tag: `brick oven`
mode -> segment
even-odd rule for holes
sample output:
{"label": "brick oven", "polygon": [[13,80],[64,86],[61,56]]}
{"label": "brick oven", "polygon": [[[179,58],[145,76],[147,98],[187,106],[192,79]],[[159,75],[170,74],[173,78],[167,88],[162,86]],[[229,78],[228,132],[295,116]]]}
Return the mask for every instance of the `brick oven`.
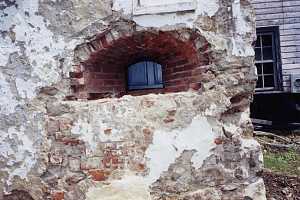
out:
{"label": "brick oven", "polygon": [[[97,99],[111,96],[120,97],[126,94],[130,94],[134,95],[152,93],[166,93],[184,91],[191,89],[197,90],[201,88],[201,81],[209,74],[201,75],[208,72],[209,56],[209,46],[207,40],[194,30],[185,29],[173,31],[161,31],[157,30],[149,31],[134,31],[134,25],[128,24],[131,28],[125,32],[120,31],[117,25],[110,29],[96,36],[92,40],[77,47],[75,51],[75,59],[80,63],[77,67],[76,71],[70,73],[72,89],[74,93],[73,98],[80,99]],[[144,61],[152,61],[158,63],[162,66],[162,87],[158,88],[148,88],[131,90],[128,87],[128,69],[130,65]],[[138,74],[138,76],[143,76],[143,74]]]}
{"label": "brick oven", "polygon": [[67,0],[62,1],[42,0],[0,2],[1,22],[0,79],[0,199],[51,200],[219,200],[265,200],[265,188],[260,174],[263,164],[260,145],[252,138],[253,129],[249,116],[249,107],[257,79],[253,60],[254,56],[255,25],[254,14],[251,4],[246,0],[225,1],[209,0],[168,0],[164,1],[152,0],[105,0],[101,1],[87,0],[83,1]]}

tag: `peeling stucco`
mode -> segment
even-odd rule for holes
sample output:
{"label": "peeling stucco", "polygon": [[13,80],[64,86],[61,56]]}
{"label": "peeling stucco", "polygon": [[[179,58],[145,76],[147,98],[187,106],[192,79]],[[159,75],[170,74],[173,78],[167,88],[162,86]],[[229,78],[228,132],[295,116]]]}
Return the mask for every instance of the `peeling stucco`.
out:
{"label": "peeling stucco", "polygon": [[93,187],[88,190],[87,195],[87,200],[117,200],[121,199],[128,200],[151,200],[150,192],[147,185],[142,177],[139,177],[135,175],[129,174],[124,175],[121,180],[115,180],[113,181],[108,185],[101,187]]}
{"label": "peeling stucco", "polygon": [[[0,178],[0,200],[3,195],[19,189],[26,192],[35,200],[53,199],[57,200],[88,199],[102,199],[106,200],[121,199],[196,199],[200,196],[209,199],[243,198],[248,196],[254,199],[265,199],[264,183],[257,175],[262,166],[262,156],[259,144],[250,137],[252,130],[249,118],[249,108],[250,98],[254,90],[255,80],[252,43],[255,37],[254,13],[247,1],[187,0],[183,2],[178,0],[154,1],[142,0],[138,6],[137,1],[111,0],[98,1],[88,0],[21,0],[0,2]],[[88,42],[109,31],[113,27],[115,32],[111,39],[119,33],[147,31],[172,31],[180,36],[186,28],[209,41],[206,54],[210,60],[206,73],[199,77],[200,89],[168,94],[151,94],[140,96],[126,95],[120,98],[108,98],[92,101],[67,101],[71,91],[69,73],[79,69],[81,63],[74,56],[74,49],[79,45]],[[227,183],[233,180],[235,185]]]}
{"label": "peeling stucco", "polygon": [[191,150],[195,151],[191,161],[196,169],[202,167],[203,160],[210,156],[211,152],[210,151],[215,147],[214,140],[216,138],[216,134],[213,133],[211,127],[208,123],[206,117],[196,116],[188,127],[182,130],[178,130],[170,132],[158,131],[154,133],[153,140],[153,144],[150,145],[146,152],[145,156],[148,160],[147,165],[149,168],[149,174],[146,178],[148,183],[152,183],[158,180],[158,179],[164,171],[167,171],[170,165],[174,163],[176,158],[177,158],[184,152],[182,151]]}
{"label": "peeling stucco", "polygon": [[[15,127],[10,127],[7,132],[9,134],[5,134],[2,130],[1,132],[0,154],[3,158],[12,156],[14,158],[7,160],[6,166],[6,170],[8,170],[9,176],[7,182],[8,184],[12,184],[11,181],[14,176],[18,176],[23,179],[26,179],[28,173],[36,162],[35,155],[36,151],[33,145],[33,143],[25,133],[25,127],[20,127],[18,131]],[[15,139],[16,141],[12,143]]]}

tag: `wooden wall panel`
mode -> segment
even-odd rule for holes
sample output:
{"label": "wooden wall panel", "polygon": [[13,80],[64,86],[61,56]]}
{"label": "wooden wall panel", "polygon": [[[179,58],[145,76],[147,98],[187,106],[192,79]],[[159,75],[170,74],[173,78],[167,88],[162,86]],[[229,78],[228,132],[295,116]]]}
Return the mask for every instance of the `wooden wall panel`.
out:
{"label": "wooden wall panel", "polygon": [[283,80],[283,87],[285,91],[290,91],[290,84],[291,86],[290,75],[293,74],[300,74],[300,0],[252,0],[252,3],[255,9],[256,13],[256,17],[257,27],[279,26],[280,32],[281,55]]}

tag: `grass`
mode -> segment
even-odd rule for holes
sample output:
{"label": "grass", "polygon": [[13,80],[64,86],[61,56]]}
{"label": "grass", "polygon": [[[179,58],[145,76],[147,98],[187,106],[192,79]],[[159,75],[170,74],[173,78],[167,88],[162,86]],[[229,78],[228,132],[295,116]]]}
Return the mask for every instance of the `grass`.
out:
{"label": "grass", "polygon": [[289,149],[288,151],[284,152],[270,152],[266,150],[265,149],[264,156],[264,162],[265,168],[267,168],[275,172],[278,172],[289,175],[295,175],[300,176],[300,154],[298,153],[293,149]]}

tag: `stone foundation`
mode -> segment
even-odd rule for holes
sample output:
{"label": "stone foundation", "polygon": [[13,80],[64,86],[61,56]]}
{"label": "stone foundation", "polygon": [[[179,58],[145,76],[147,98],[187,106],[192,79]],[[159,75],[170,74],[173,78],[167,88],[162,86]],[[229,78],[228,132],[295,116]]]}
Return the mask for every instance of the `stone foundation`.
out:
{"label": "stone foundation", "polygon": [[[253,9],[248,1],[188,0],[184,2],[173,0],[161,1],[151,0],[130,1],[116,0],[92,1],[26,0],[15,1],[10,0],[0,3],[1,16],[0,21],[1,36],[0,69],[0,199],[50,200],[127,200],[166,200],[221,199],[266,200],[264,184],[260,177],[263,161],[260,146],[252,137],[253,128],[249,116],[249,106],[255,86],[256,76],[253,61],[254,53],[252,44],[255,39],[255,25]],[[154,60],[162,65],[164,89],[127,91],[126,71],[128,66],[145,58]]]}

